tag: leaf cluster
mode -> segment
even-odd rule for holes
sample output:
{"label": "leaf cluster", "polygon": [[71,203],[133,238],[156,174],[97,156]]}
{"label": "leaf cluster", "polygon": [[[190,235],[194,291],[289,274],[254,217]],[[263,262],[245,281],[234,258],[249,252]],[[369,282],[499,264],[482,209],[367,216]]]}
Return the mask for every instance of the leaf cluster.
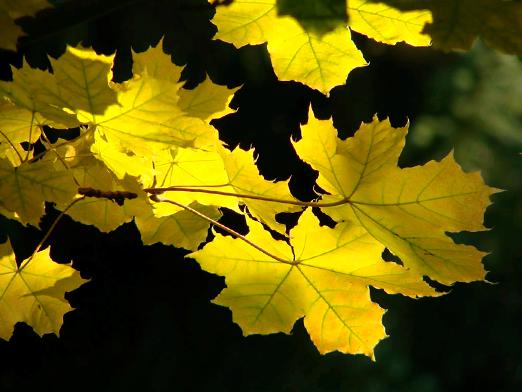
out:
{"label": "leaf cluster", "polygon": [[[421,166],[402,169],[397,166],[408,128],[393,128],[388,120],[364,123],[353,137],[341,141],[330,120],[316,120],[311,110],[300,140],[291,141],[300,158],[318,172],[315,200],[302,202],[291,194],[287,181],[269,182],[259,173],[252,150],[230,149],[220,139],[210,120],[232,113],[229,104],[236,90],[213,83],[208,77],[193,89],[182,88],[183,67],[173,64],[160,45],[132,54],[132,77],[122,82],[113,81],[114,56],[99,55],[93,49],[68,47],[65,55],[51,61],[52,73],[31,68],[28,64],[12,71],[14,80],[0,83],[0,213],[23,224],[38,226],[47,201],[77,221],[107,232],[133,220],[145,245],[160,243],[188,249],[204,270],[224,276],[227,287],[213,302],[228,307],[245,334],[289,332],[297,319],[304,317],[306,327],[319,352],[364,353],[372,358],[375,345],[387,335],[381,321],[384,310],[370,300],[369,286],[414,298],[442,295],[427,283],[425,277],[446,285],[485,279],[481,258],[485,255],[473,247],[454,243],[447,233],[484,230],[483,215],[494,189],[485,185],[479,173],[465,173],[451,155]],[[240,46],[266,43],[278,79],[299,81],[325,93],[345,80],[350,70],[367,64],[344,25],[388,45],[401,41],[418,46],[428,45],[432,37],[425,25],[435,25],[436,10],[404,10],[380,3],[353,0],[310,9],[314,2],[294,3],[290,1],[260,0],[254,3],[238,0],[229,5],[217,5],[213,22],[217,27],[216,38]],[[45,237],[32,255],[18,267],[11,246],[1,245],[4,272],[0,272],[0,337],[8,339],[16,321],[26,321],[39,333],[58,332],[63,314],[70,308],[63,302],[63,294],[83,282],[70,266],[53,267],[47,251],[40,251]],[[218,221],[225,207],[245,217],[250,232],[244,236]],[[277,219],[280,213],[301,213],[297,226],[290,228]],[[322,226],[311,210],[315,207],[335,221],[334,227]],[[385,248],[401,259],[401,264],[386,262],[381,258]],[[64,137],[52,142],[46,134],[47,127],[63,131]],[[213,232],[214,239],[202,246],[212,225],[233,237]],[[79,137],[67,137],[73,128],[79,130]],[[43,153],[35,149],[36,142],[44,146]]]}

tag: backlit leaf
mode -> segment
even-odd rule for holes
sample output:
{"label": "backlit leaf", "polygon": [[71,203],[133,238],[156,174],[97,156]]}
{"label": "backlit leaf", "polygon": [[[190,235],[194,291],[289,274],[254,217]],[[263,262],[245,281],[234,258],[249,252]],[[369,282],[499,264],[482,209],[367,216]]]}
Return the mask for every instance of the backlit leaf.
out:
{"label": "backlit leaf", "polygon": [[374,40],[388,44],[394,44],[402,41],[414,46],[428,46],[431,41],[431,37],[423,32],[424,26],[432,21],[432,15],[429,10],[409,11],[401,11],[386,4],[364,0],[347,0],[347,6],[349,18],[349,27],[358,32],[366,35]]}
{"label": "backlit leaf", "polygon": [[66,53],[57,60],[51,60],[54,73],[32,69],[26,63],[21,70],[13,69],[13,82],[0,82],[0,92],[10,99],[14,104],[31,112],[39,113],[49,120],[49,125],[60,128],[70,128],[79,124],[74,113],[79,112],[84,113],[83,122],[96,122],[96,115],[102,114],[108,106],[117,102],[115,93],[109,86],[110,71],[112,64],[112,57],[98,55],[91,49],[77,49],[68,47]]}
{"label": "backlit leaf", "polygon": [[302,129],[303,139],[295,144],[298,154],[315,169],[321,171],[317,183],[332,195],[323,196],[324,202],[337,202],[342,205],[323,209],[334,219],[356,221],[401,259],[407,267],[442,283],[451,284],[457,281],[467,282],[484,279],[485,273],[481,260],[485,254],[470,246],[455,244],[445,232],[471,231],[484,230],[483,221],[484,210],[490,203],[489,196],[497,190],[485,185],[479,173],[464,173],[450,154],[440,162],[431,161],[422,166],[402,169],[397,167],[397,161],[403,146],[407,128],[393,129],[388,121],[380,122],[375,118],[371,124],[363,124],[354,137],[343,141],[337,138],[335,130],[328,121],[314,120],[310,114],[310,122]]}
{"label": "backlit leaf", "polygon": [[386,336],[381,320],[384,311],[370,300],[368,286],[382,288],[391,293],[400,293],[414,297],[437,295],[419,276],[396,264],[382,261],[381,256],[384,247],[356,223],[348,222],[339,223],[334,229],[320,226],[310,210],[306,210],[297,225],[290,233],[290,245],[281,241],[274,241],[259,223],[248,219],[250,229],[247,238],[279,259],[268,256],[242,241],[217,234],[215,240],[189,256],[195,258],[206,271],[225,276],[226,287],[213,302],[232,309],[234,321],[240,325],[245,335],[259,333],[289,332],[297,319],[304,316],[306,327],[319,351],[324,353],[336,350],[347,353],[362,353],[373,357],[373,347]]}
{"label": "backlit leaf", "polygon": [[303,29],[293,17],[278,14],[275,0],[262,0],[254,2],[243,0],[236,0],[229,6],[217,8],[213,22],[218,28],[217,39],[233,43],[237,48],[249,44],[253,45],[268,42],[268,50],[276,75],[282,80],[295,80],[306,84],[323,92],[328,92],[332,87],[344,83],[349,72],[356,67],[364,66],[366,62],[359,51],[351,40],[349,30],[343,26],[338,26],[335,30],[323,34]]}

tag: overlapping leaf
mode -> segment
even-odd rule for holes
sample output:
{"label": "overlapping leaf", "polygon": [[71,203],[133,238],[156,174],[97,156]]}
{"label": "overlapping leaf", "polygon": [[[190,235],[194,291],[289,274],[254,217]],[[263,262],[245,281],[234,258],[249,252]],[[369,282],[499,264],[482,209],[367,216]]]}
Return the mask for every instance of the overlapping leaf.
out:
{"label": "overlapping leaf", "polygon": [[61,169],[55,168],[46,160],[42,160],[32,163],[27,162],[15,168],[6,160],[0,158],[0,207],[15,214],[22,223],[37,226],[44,211],[44,205],[45,201],[61,203],[66,203],[70,201],[76,193],[77,187],[73,180],[72,173],[64,168]]}
{"label": "overlapping leaf", "polygon": [[479,173],[464,173],[450,154],[440,162],[432,161],[423,166],[401,169],[397,168],[397,161],[403,146],[407,128],[393,129],[388,121],[380,122],[375,118],[371,124],[363,124],[353,138],[342,141],[337,138],[335,130],[328,121],[317,121],[310,116],[309,124],[303,128],[303,139],[295,144],[296,149],[301,157],[319,172],[318,184],[331,194],[323,197],[325,202],[336,202],[341,205],[324,209],[335,219],[356,221],[401,259],[408,268],[446,284],[451,284],[457,281],[483,280],[485,273],[481,260],[484,254],[470,246],[455,244],[445,232],[471,231],[484,230],[483,221],[484,210],[490,203],[489,196],[497,190],[485,185]]}
{"label": "overlapping leaf", "polygon": [[[136,216],[135,222],[141,234],[142,241],[146,245],[161,243],[165,245],[170,245],[195,251],[198,247],[207,237],[210,224],[207,220],[202,219],[191,212],[184,210],[159,218],[154,215],[151,209],[148,214],[142,213]],[[188,206],[198,211],[208,217],[215,220],[220,218],[221,214],[217,208],[212,206],[205,206],[195,202]]]}
{"label": "overlapping leaf", "polygon": [[205,270],[224,276],[227,286],[213,302],[231,308],[235,322],[239,324],[245,334],[283,332],[289,333],[295,321],[304,315],[306,327],[320,352],[324,353],[337,350],[347,353],[361,353],[372,356],[374,346],[386,335],[380,320],[384,311],[370,300],[368,286],[383,288],[390,293],[400,293],[414,297],[436,295],[435,291],[422,281],[421,277],[396,264],[384,262],[380,257],[384,247],[355,222],[345,222],[337,225],[335,229],[320,226],[310,210],[306,210],[291,234],[290,245],[281,241],[275,241],[256,221],[248,220],[250,229],[247,238],[274,256],[269,256],[239,239],[234,239],[216,234],[215,240],[189,256],[195,258]]}
{"label": "overlapping leaf", "polygon": [[432,13],[428,10],[422,10],[402,11],[388,5],[384,2],[376,2],[365,0],[348,0],[347,5],[349,20],[349,27],[358,32],[366,35],[374,40],[388,44],[394,44],[401,41],[414,46],[428,46],[432,38],[423,32],[425,25],[432,21]]}
{"label": "overlapping leaf", "polygon": [[77,288],[85,282],[71,266],[54,263],[49,256],[49,249],[36,253],[32,259],[25,260],[18,268],[10,242],[0,244],[0,338],[9,339],[17,322],[24,322],[33,327],[34,331],[40,335],[51,333],[58,334],[63,321],[63,315],[72,309],[64,298],[64,294]]}
{"label": "overlapping leaf", "polygon": [[41,127],[46,121],[39,114],[31,112],[25,109],[20,108],[4,99],[0,101],[0,158],[13,157],[13,153],[17,156],[13,165],[20,165],[28,153],[21,148],[20,143],[24,142],[33,143],[37,141],[41,134]]}
{"label": "overlapping leaf", "polygon": [[[274,182],[265,180],[260,174],[253,157],[253,150],[248,153],[238,148],[231,152],[219,146],[218,151],[208,151],[185,148],[180,148],[173,150],[167,150],[154,161],[156,181],[156,187],[161,188],[177,187],[175,191],[163,194],[164,198],[171,199],[183,205],[188,205],[196,201],[201,204],[226,207],[239,212],[238,202],[247,206],[251,214],[270,227],[281,232],[285,232],[285,226],[275,220],[276,213],[294,211],[301,208],[284,203],[296,201],[289,190],[287,181]],[[169,204],[160,204],[155,206],[155,215],[159,217],[167,216],[182,210],[180,206]],[[266,200],[267,198],[281,201],[279,202]],[[265,198],[259,201],[256,197]]]}
{"label": "overlapping leaf", "polygon": [[96,122],[96,114],[102,114],[109,105],[116,103],[116,93],[109,87],[108,80],[112,63],[112,57],[98,55],[91,49],[77,49],[69,47],[66,53],[57,60],[50,60],[55,74],[30,68],[26,63],[21,70],[13,69],[13,82],[0,81],[0,92],[19,107],[42,116],[48,120],[46,124],[60,128],[76,127],[79,123],[74,113],[81,112],[86,113],[82,122]]}

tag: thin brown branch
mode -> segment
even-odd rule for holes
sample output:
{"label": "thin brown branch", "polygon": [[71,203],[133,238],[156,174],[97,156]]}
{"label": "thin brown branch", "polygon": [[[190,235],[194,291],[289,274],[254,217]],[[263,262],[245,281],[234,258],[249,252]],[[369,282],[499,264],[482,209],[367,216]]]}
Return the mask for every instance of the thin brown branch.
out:
{"label": "thin brown branch", "polygon": [[259,251],[277,261],[287,264],[294,265],[291,261],[283,259],[267,251],[247,238],[241,234],[230,228],[213,219],[198,211],[188,206],[179,203],[169,199],[167,199],[157,195],[153,195],[151,197],[152,201],[169,203],[175,205],[188,211],[218,227],[235,237],[243,241]]}
{"label": "thin brown branch", "polygon": [[230,192],[199,188],[191,188],[184,186],[171,186],[173,187],[157,188],[145,188],[144,191],[152,195],[158,195],[162,193],[170,191],[185,192],[203,193],[219,195],[239,198],[259,200],[264,201],[277,203],[307,207],[332,207],[351,203],[350,200],[346,198],[335,202],[328,202],[324,203],[318,202],[308,202],[296,200],[285,200],[262,196],[249,194],[234,193]]}

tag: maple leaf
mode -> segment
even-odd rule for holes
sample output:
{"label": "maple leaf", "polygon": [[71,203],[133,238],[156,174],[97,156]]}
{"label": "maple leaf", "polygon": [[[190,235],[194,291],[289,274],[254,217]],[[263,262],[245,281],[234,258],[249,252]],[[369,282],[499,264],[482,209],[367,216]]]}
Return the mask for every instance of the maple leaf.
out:
{"label": "maple leaf", "polygon": [[309,122],[302,130],[303,139],[294,145],[300,157],[320,173],[317,181],[318,185],[330,194],[323,196],[324,202],[338,204],[323,210],[336,220],[347,220],[359,222],[370,234],[402,259],[405,266],[444,284],[451,284],[457,281],[467,282],[484,279],[485,273],[481,260],[484,254],[473,247],[454,243],[445,233],[450,232],[486,230],[483,224],[483,212],[490,203],[489,197],[498,190],[485,185],[479,173],[464,173],[450,154],[439,162],[431,161],[422,166],[402,169],[397,167],[397,161],[405,142],[406,128],[393,129],[388,120],[380,122],[375,118],[371,124],[363,124],[353,137],[343,141],[337,138],[336,131],[329,122],[313,119],[311,112]]}
{"label": "maple leaf", "polygon": [[24,16],[34,16],[38,11],[52,6],[47,0],[3,0],[0,4],[0,48],[12,50],[16,50],[16,44],[18,39],[23,33],[22,29],[15,23],[15,20]]}
{"label": "maple leaf", "polygon": [[243,0],[238,0],[226,7],[218,7],[212,22],[219,28],[215,38],[232,43],[237,47],[256,44],[268,43],[268,49],[276,75],[282,80],[296,80],[326,93],[334,86],[345,83],[346,77],[352,69],[366,65],[364,58],[351,40],[349,30],[343,26],[338,26],[332,31],[322,34],[312,31],[306,31],[293,17],[278,14],[276,0],[261,0],[254,2]]}
{"label": "maple leaf", "polygon": [[161,150],[169,149],[173,146],[199,147],[214,143],[217,138],[215,129],[202,119],[187,115],[179,105],[181,84],[177,82],[182,69],[171,63],[170,57],[162,51],[159,45],[143,53],[134,54],[133,79],[120,84],[112,83],[111,87],[116,91],[118,103],[108,107],[102,116],[98,116],[93,123],[89,118],[89,113],[80,113],[79,118],[84,122],[90,122],[96,126],[96,132],[106,143],[114,145],[110,154],[103,154],[103,146],[99,145],[101,139],[97,137],[92,149],[110,166],[116,167],[117,162],[111,162],[111,159],[122,159],[116,152],[149,158],[148,162]]}
{"label": "maple leaf", "polygon": [[63,321],[63,315],[72,309],[64,298],[64,294],[77,288],[87,281],[80,277],[80,274],[69,265],[65,265],[54,263],[49,256],[49,249],[36,253],[33,257],[26,260],[18,267],[11,243],[0,244],[0,338],[9,339],[17,322],[25,322],[32,327],[37,334],[42,335],[48,333],[58,334]]}
{"label": "maple leaf", "polygon": [[241,326],[244,334],[284,332],[289,333],[295,321],[304,316],[305,325],[319,351],[325,353],[336,350],[346,353],[362,353],[373,357],[373,347],[386,336],[381,321],[384,311],[370,300],[368,286],[381,288],[390,293],[401,293],[412,297],[439,295],[416,274],[397,264],[385,262],[380,258],[384,247],[357,224],[350,222],[339,223],[335,228],[321,227],[310,210],[305,210],[297,225],[290,233],[290,242],[276,241],[256,222],[247,218],[250,231],[246,237],[271,255],[271,257],[241,240],[219,235],[202,249],[187,256],[196,259],[205,271],[225,276],[226,287],[213,302],[231,308],[235,322]]}

